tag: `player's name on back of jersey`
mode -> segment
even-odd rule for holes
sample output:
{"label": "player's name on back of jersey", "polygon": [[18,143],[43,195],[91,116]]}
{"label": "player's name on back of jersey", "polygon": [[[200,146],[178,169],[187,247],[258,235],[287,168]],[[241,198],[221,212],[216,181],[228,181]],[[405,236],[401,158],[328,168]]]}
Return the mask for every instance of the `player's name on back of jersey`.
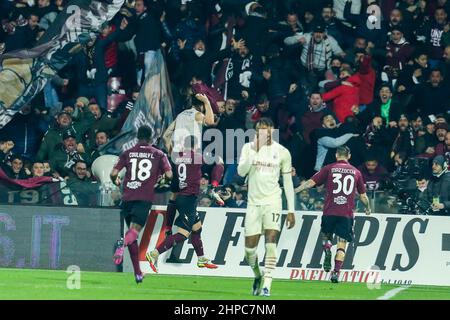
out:
{"label": "player's name on back of jersey", "polygon": [[356,171],[352,169],[347,168],[333,167],[332,169],[331,167],[331,172],[335,173],[352,174],[356,174]]}
{"label": "player's name on back of jersey", "polygon": [[129,157],[136,158],[149,158],[154,159],[154,157],[153,153],[143,152],[130,152],[129,155]]}
{"label": "player's name on back of jersey", "polygon": [[181,163],[190,164],[194,162],[194,161],[193,157],[190,155],[187,155],[183,156],[178,156],[174,157],[173,161],[177,164],[183,164]]}

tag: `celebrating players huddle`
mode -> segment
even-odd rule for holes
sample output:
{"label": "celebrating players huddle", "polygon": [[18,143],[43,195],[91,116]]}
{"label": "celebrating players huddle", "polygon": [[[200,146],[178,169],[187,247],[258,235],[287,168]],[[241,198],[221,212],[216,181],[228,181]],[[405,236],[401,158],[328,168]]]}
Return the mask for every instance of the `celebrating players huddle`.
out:
{"label": "celebrating players huddle", "polygon": [[[286,225],[289,230],[295,226],[295,193],[324,183],[327,189],[321,227],[324,256],[323,268],[327,272],[331,272],[331,255],[332,241],[336,235],[337,245],[334,267],[330,278],[333,283],[338,283],[340,269],[344,260],[347,243],[353,240],[353,214],[356,192],[366,209],[366,214],[370,214],[370,206],[361,174],[356,168],[349,164],[350,150],[346,147],[338,148],[336,154],[337,162],[323,168],[294,191],[292,179],[292,165],[290,152],[273,139],[274,125],[269,118],[261,118],[255,125],[255,136],[253,141],[246,144],[242,148],[237,170],[239,176],[245,178],[248,188],[248,204],[245,220],[245,257],[254,274],[252,290],[253,295],[270,296],[272,281],[277,261],[277,246],[282,218],[282,189],[287,200],[287,209]],[[190,238],[198,258],[197,266],[213,269],[218,267],[204,256],[201,234],[202,225],[197,212],[197,207],[203,160],[201,145],[202,126],[211,124],[212,110],[206,95],[195,95],[193,107],[180,114],[163,136],[167,148],[171,155],[170,160],[164,152],[151,145],[152,131],[148,126],[140,127],[137,134],[138,142],[136,146],[122,153],[110,176],[114,184],[123,186],[122,208],[121,215],[128,227],[123,240],[116,248],[114,255],[114,261],[117,265],[122,263],[125,247],[127,247],[132,261],[136,283],[142,283],[144,276],[139,266],[137,237],[144,227],[154,199],[154,187],[160,177],[172,180],[171,187],[172,193],[167,212],[166,238],[159,246],[145,255],[153,272],[158,272],[158,256],[176,245]],[[261,234],[265,240],[265,249],[264,270],[260,271],[258,259],[257,249]],[[122,183],[118,176],[123,167],[127,169]],[[172,234],[172,226],[177,210],[179,214],[174,224],[178,229]],[[280,187],[280,177],[282,177],[283,188]],[[182,135],[178,129],[183,129]],[[216,181],[222,178],[217,176]]]}

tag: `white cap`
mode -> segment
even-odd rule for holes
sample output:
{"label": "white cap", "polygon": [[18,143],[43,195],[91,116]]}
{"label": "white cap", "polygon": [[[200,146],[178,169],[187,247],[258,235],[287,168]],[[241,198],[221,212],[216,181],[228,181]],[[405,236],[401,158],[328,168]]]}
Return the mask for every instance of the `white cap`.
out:
{"label": "white cap", "polygon": [[255,1],[251,1],[253,2],[249,2],[245,7],[245,11],[247,15],[249,15],[251,7],[256,4],[259,5],[259,3]]}

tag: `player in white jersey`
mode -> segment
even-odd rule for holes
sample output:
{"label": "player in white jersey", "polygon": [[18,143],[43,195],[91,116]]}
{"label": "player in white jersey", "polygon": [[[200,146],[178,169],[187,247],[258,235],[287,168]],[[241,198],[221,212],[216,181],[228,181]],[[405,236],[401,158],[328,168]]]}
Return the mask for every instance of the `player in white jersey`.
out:
{"label": "player in white jersey", "polygon": [[[282,207],[282,192],[279,184],[280,174],[283,178],[283,184],[288,206],[288,214],[286,220],[286,226],[290,229],[295,225],[294,206],[294,191],[291,173],[292,169],[291,156],[288,150],[272,139],[274,127],[273,122],[267,118],[262,118],[255,125],[256,133],[254,141],[243,146],[238,166],[238,174],[243,177],[247,176],[248,192],[248,203],[245,221],[245,256],[256,277],[253,284],[253,295],[270,296],[272,279],[277,260],[277,241],[280,230]],[[260,271],[256,252],[260,237],[264,233],[265,239],[265,263],[264,276]]]}
{"label": "player in white jersey", "polygon": [[[203,127],[204,125],[209,126],[214,124],[214,114],[210,103],[206,95],[202,94],[197,94],[191,98],[191,108],[185,110],[180,113],[167,129],[162,137],[167,151],[170,156],[170,160],[177,156],[179,152],[183,151],[185,138],[189,136],[194,136],[196,140],[201,144]],[[179,191],[177,187],[177,180],[173,179],[171,186],[171,191],[172,191],[167,208],[166,231],[166,236],[171,234],[172,227],[176,213],[176,206],[175,202],[176,198],[176,193]],[[171,161],[172,166],[174,168],[173,161]],[[174,170],[175,176],[178,173]]]}
{"label": "player in white jersey", "polygon": [[169,153],[182,151],[184,146],[184,141],[187,136],[194,136],[200,144],[202,140],[202,129],[203,125],[209,126],[214,124],[214,114],[210,103],[206,95],[202,94],[196,94],[191,100],[191,108],[185,110],[180,113],[164,133],[163,138],[166,148]]}

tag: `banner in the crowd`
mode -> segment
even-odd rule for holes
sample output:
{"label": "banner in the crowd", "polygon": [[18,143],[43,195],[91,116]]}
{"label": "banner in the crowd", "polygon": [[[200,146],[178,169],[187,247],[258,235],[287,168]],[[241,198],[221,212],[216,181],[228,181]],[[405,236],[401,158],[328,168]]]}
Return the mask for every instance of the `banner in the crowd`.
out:
{"label": "banner in the crowd", "polygon": [[[366,283],[372,286],[384,283],[401,284],[450,285],[450,221],[448,217],[410,215],[375,214],[368,216],[356,214],[354,228],[355,238],[353,243],[348,247],[345,261],[340,276],[341,281]],[[199,269],[196,265],[197,259],[193,248],[188,241],[159,256],[159,273],[165,274],[205,275],[214,276],[252,277],[253,273],[244,260],[244,224],[245,210],[213,208],[207,208],[206,212],[199,208],[199,213],[203,222],[202,236],[205,255],[218,265],[218,269]],[[298,280],[328,280],[330,276],[322,270],[323,254],[320,233],[321,214],[314,212],[296,212],[296,226],[289,230],[284,226],[286,215],[282,216],[282,228],[278,246],[278,260],[274,278]],[[151,270],[145,259],[145,253],[151,250],[164,239],[164,230],[165,208],[156,207],[149,216],[147,224],[140,237],[140,256],[142,271],[152,274]],[[264,256],[264,242],[262,238],[257,251],[261,262]],[[131,271],[130,259],[126,256],[124,270]]]}
{"label": "banner in the crowd", "polygon": [[167,67],[166,66],[161,50],[157,50],[153,58],[136,102],[121,130],[118,136],[114,138],[100,149],[100,154],[113,154],[118,155],[122,152],[136,145],[137,141],[136,134],[140,126],[147,125],[153,129],[153,138],[152,143],[157,146],[162,147],[162,143],[161,138],[164,132],[173,120],[172,109],[173,104]]}
{"label": "banner in the crowd", "polygon": [[81,182],[76,184],[64,181],[60,182],[47,183],[38,187],[25,189],[21,187],[8,183],[0,183],[0,204],[12,204],[35,205],[66,206],[88,206],[90,207],[97,206],[99,195],[99,185],[96,183]]}
{"label": "banner in the crowd", "polygon": [[76,266],[82,271],[116,271],[112,260],[113,246],[120,232],[120,211],[103,208],[92,208],[88,210],[82,208],[31,206],[9,205],[0,205],[0,267],[15,268],[66,269],[70,266]]}
{"label": "banner in the crowd", "polygon": [[35,47],[31,49],[23,49],[0,55],[0,129],[4,127],[23,106],[31,101],[44,87],[48,80],[70,60],[93,35],[100,32],[100,28],[103,23],[112,19],[122,6],[124,0],[93,1],[89,0],[71,0],[67,5],[62,13],[58,15],[54,22],[46,32]]}
{"label": "banner in the crowd", "polygon": [[24,188],[36,188],[48,183],[56,182],[58,180],[57,179],[50,177],[45,176],[39,177],[33,177],[26,179],[13,179],[8,176],[7,175],[3,170],[4,169],[0,168],[0,181],[1,181],[6,184],[23,187]]}

